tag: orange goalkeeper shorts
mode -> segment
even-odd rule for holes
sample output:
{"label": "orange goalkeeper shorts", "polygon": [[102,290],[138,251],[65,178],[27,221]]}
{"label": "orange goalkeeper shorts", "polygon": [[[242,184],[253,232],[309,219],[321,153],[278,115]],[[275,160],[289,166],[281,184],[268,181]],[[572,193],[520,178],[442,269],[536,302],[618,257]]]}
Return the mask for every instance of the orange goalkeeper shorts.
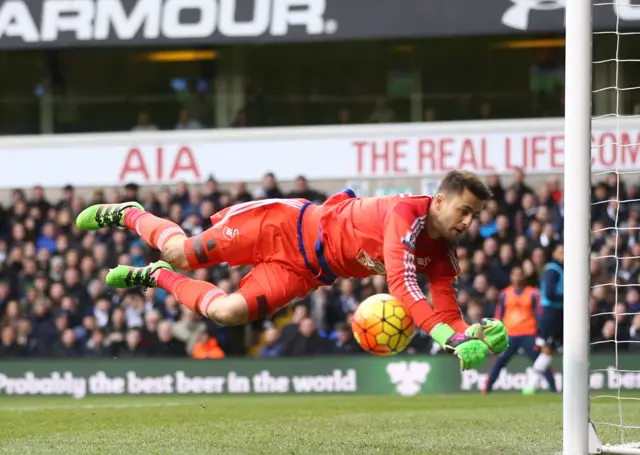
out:
{"label": "orange goalkeeper shorts", "polygon": [[206,267],[225,262],[231,266],[250,265],[255,266],[241,282],[238,292],[247,300],[252,320],[268,317],[297,298],[303,297],[316,288],[330,283],[321,273],[313,248],[318,239],[318,221],[321,208],[302,199],[268,199],[235,205],[219,212],[211,218],[213,226],[199,235],[188,239],[185,244],[185,251],[190,267],[194,269]]}

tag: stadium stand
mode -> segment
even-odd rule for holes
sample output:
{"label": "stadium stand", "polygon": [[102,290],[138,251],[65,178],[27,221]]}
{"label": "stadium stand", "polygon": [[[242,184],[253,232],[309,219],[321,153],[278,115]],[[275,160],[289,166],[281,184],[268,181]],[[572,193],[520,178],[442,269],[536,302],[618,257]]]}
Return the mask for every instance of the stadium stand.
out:
{"label": "stadium stand", "polygon": [[[76,195],[73,187],[66,187],[60,200],[50,201],[42,187],[29,190],[13,190],[11,203],[2,209],[0,232],[0,284],[1,358],[48,357],[172,357],[217,358],[248,355],[265,357],[334,354],[357,354],[361,351],[351,336],[350,315],[366,296],[387,291],[384,276],[355,280],[340,280],[333,286],[322,287],[268,320],[241,327],[222,327],[199,318],[182,308],[175,298],[159,289],[121,291],[108,288],[103,280],[109,268],[118,263],[142,265],[159,257],[137,237],[121,229],[84,233],[75,228],[74,218],[87,204],[107,201],[104,190],[95,190],[89,201]],[[531,188],[522,172],[517,171],[511,186],[503,186],[498,175],[487,178],[495,196],[459,245],[459,303],[466,318],[471,322],[494,315],[499,292],[508,285],[511,267],[522,265],[529,284],[538,287],[540,274],[554,246],[563,241],[563,190],[555,177]],[[320,203],[326,196],[300,177],[294,192],[286,194],[280,189],[275,175],[267,174],[259,191],[253,194],[241,183],[229,192],[220,190],[212,177],[199,188],[181,183],[174,188],[143,194],[135,184],[109,193],[109,202],[137,199],[148,210],[179,223],[192,236],[209,227],[209,216],[229,205],[258,198],[303,197]],[[619,226],[639,227],[640,203],[617,204],[609,199],[616,192],[615,179],[597,183],[592,192],[593,252],[605,257],[618,245],[618,256],[628,259],[595,261],[591,264],[592,284],[609,283],[616,272],[620,283],[638,285],[640,267],[636,258],[640,256],[640,230],[628,230],[628,237],[608,229],[618,216]],[[592,340],[613,339],[617,324],[617,340],[640,339],[640,301],[637,287],[620,287],[617,301],[611,287],[594,287],[590,303],[591,314],[611,313],[592,318]],[[225,264],[193,273],[199,279],[210,280],[228,292],[235,290],[247,267],[228,268]],[[439,354],[440,348],[421,332],[413,340],[406,354],[426,353]],[[621,185],[619,200],[638,200],[639,187]],[[593,349],[624,349],[635,344],[595,344]],[[420,282],[428,294],[428,282]],[[632,318],[621,313],[637,313]]]}

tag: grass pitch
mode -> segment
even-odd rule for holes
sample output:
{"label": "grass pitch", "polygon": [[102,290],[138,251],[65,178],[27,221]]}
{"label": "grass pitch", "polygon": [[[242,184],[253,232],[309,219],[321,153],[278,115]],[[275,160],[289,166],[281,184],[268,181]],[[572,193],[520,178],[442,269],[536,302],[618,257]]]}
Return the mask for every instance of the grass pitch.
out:
{"label": "grass pitch", "polygon": [[[226,454],[302,455],[311,454],[473,454],[552,454],[561,451],[561,397],[547,394],[530,397],[507,394],[496,394],[488,396],[471,395],[402,397],[362,396],[270,396],[198,397],[194,396],[89,398],[81,400],[66,398],[0,398],[0,454]],[[615,423],[619,422],[618,400],[597,404],[598,415],[594,418]],[[640,421],[640,406],[634,405],[625,411],[625,422]],[[611,429],[607,435],[609,441],[619,436],[618,429]]]}

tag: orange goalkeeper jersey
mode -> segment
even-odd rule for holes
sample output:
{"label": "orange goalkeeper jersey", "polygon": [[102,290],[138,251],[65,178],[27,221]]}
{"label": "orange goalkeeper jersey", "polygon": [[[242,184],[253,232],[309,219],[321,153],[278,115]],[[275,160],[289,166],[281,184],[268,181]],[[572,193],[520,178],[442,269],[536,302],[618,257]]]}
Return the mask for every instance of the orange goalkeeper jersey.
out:
{"label": "orange goalkeeper jersey", "polygon": [[[363,198],[356,198],[350,190],[332,196],[323,206],[314,207],[312,219],[317,219],[320,226],[320,233],[316,251],[322,271],[330,280],[336,276],[361,278],[376,274],[386,275],[390,294],[400,300],[410,313],[415,323],[428,332],[439,322],[449,323],[457,332],[467,327],[462,320],[453,285],[459,270],[455,253],[455,245],[446,240],[429,238],[425,227],[428,211],[432,198],[425,196],[399,195]],[[427,275],[433,308],[418,284],[417,273]]]}

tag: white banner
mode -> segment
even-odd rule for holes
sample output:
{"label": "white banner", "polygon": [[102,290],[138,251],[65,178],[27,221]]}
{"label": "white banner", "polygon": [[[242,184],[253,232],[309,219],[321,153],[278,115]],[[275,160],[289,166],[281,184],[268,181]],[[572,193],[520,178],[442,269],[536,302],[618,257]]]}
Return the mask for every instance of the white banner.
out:
{"label": "white banner", "polygon": [[[436,177],[451,169],[470,169],[482,174],[511,172],[515,167],[522,167],[528,173],[556,173],[564,171],[563,119],[533,119],[514,121],[449,122],[445,123],[254,129],[42,136],[0,139],[0,187],[60,186],[70,183],[77,186],[109,186],[132,182],[143,184],[161,184],[179,181],[200,182],[212,173],[220,182],[257,181],[269,170],[282,180],[291,180],[302,174],[311,179],[346,179],[393,177]],[[634,120],[597,121],[592,134],[592,164],[594,171],[618,170],[627,171],[640,169],[640,124]]]}

